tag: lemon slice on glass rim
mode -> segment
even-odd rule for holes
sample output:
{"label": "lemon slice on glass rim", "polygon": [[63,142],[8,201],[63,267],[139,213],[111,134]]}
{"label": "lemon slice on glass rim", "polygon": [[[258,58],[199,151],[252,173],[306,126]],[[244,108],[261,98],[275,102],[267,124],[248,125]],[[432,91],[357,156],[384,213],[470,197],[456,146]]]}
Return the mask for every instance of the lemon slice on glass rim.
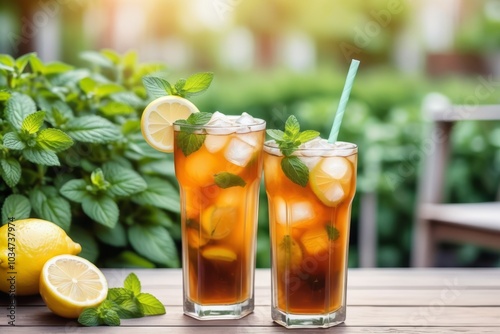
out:
{"label": "lemon slice on glass rim", "polygon": [[93,264],[87,260],[78,256],[70,255],[58,255],[48,260],[43,267],[40,277],[40,294],[49,309],[54,313],[62,317],[69,318],[78,318],[81,313],[85,308],[98,306],[106,299],[108,291],[108,286],[106,278],[100,270]]}
{"label": "lemon slice on glass rim", "polygon": [[173,124],[176,120],[188,118],[192,113],[200,112],[196,106],[188,100],[179,96],[170,95],[158,98],[152,101],[145,109],[141,118],[141,130],[144,138],[148,144],[156,150],[169,153],[173,152]]}

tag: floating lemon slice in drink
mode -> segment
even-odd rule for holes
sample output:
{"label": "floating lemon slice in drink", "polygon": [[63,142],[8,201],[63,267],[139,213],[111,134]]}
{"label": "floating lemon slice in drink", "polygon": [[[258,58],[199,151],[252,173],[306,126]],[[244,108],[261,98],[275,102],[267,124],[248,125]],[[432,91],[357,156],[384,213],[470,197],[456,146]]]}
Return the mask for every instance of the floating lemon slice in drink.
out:
{"label": "floating lemon slice in drink", "polygon": [[232,250],[224,247],[216,246],[212,246],[208,247],[205,247],[201,252],[203,257],[210,260],[217,260],[221,261],[230,262],[234,261],[238,258],[237,257],[236,253]]}
{"label": "floating lemon slice in drink", "polygon": [[152,101],[145,109],[142,115],[141,122],[141,130],[144,138],[148,144],[157,150],[169,153],[173,151],[173,124],[176,120],[188,118],[190,114],[200,112],[195,105],[186,99],[178,96],[163,96]]}
{"label": "floating lemon slice in drink", "polygon": [[71,255],[59,255],[48,260],[43,267],[40,278],[40,293],[48,308],[57,315],[67,318],[77,318],[84,309],[90,307],[95,307],[105,300],[108,291],[108,287],[106,279],[103,274],[97,267],[87,260],[77,256]]}
{"label": "floating lemon slice in drink", "polygon": [[350,192],[350,184],[353,172],[351,163],[346,158],[340,157],[330,157],[328,158],[324,158],[310,171],[310,184],[313,191],[318,198],[326,205],[332,207],[341,202]]}

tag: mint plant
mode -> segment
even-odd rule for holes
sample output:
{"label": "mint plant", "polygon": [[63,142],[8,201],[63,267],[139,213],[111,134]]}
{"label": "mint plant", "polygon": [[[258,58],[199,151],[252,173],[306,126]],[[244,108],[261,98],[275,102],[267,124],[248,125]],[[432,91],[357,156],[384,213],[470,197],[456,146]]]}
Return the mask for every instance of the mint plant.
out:
{"label": "mint plant", "polygon": [[[163,64],[138,62],[136,53],[132,51],[121,56],[112,50],[92,51],[82,53],[82,59],[88,63],[88,67],[78,68],[59,62],[44,63],[33,52],[15,59],[5,54],[0,54],[0,195],[1,223],[5,224],[11,216],[17,219],[36,217],[51,221],[60,226],[83,246],[82,256],[106,266],[178,267],[180,263],[176,242],[180,242],[179,196],[174,177],[173,158],[169,155],[155,151],[144,140],[140,131],[140,116],[145,106],[159,94],[177,94],[188,96],[199,93],[208,87],[214,75],[205,73],[196,74],[171,86],[166,80],[153,76],[165,69]],[[152,81],[169,84],[162,92]]]}

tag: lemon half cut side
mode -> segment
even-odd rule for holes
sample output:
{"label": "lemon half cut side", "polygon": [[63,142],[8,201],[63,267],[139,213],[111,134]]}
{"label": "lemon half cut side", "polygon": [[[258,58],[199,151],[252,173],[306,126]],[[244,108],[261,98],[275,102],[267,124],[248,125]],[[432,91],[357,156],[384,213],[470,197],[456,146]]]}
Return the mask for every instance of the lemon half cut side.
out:
{"label": "lemon half cut side", "polygon": [[156,150],[169,153],[173,152],[173,123],[177,120],[188,118],[190,114],[200,112],[193,103],[186,99],[179,96],[170,95],[161,97],[154,100],[145,108],[141,118],[141,130],[144,138],[148,144]]}
{"label": "lemon half cut side", "polygon": [[94,264],[83,258],[72,255],[60,255],[52,258],[46,262],[42,270],[40,280],[40,293],[48,308],[57,315],[67,318],[77,318],[84,309],[90,307],[96,307],[106,299],[108,288],[107,280],[103,274]]}

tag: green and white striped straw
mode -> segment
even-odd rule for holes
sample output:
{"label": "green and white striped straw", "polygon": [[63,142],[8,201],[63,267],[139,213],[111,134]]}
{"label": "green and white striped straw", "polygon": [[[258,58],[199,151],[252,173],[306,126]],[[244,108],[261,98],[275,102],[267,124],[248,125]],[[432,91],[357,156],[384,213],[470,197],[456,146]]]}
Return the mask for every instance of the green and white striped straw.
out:
{"label": "green and white striped straw", "polygon": [[340,100],[328,140],[329,143],[336,143],[338,135],[342,121],[342,120],[350,94],[351,90],[360,62],[357,60],[353,59],[350,66]]}

